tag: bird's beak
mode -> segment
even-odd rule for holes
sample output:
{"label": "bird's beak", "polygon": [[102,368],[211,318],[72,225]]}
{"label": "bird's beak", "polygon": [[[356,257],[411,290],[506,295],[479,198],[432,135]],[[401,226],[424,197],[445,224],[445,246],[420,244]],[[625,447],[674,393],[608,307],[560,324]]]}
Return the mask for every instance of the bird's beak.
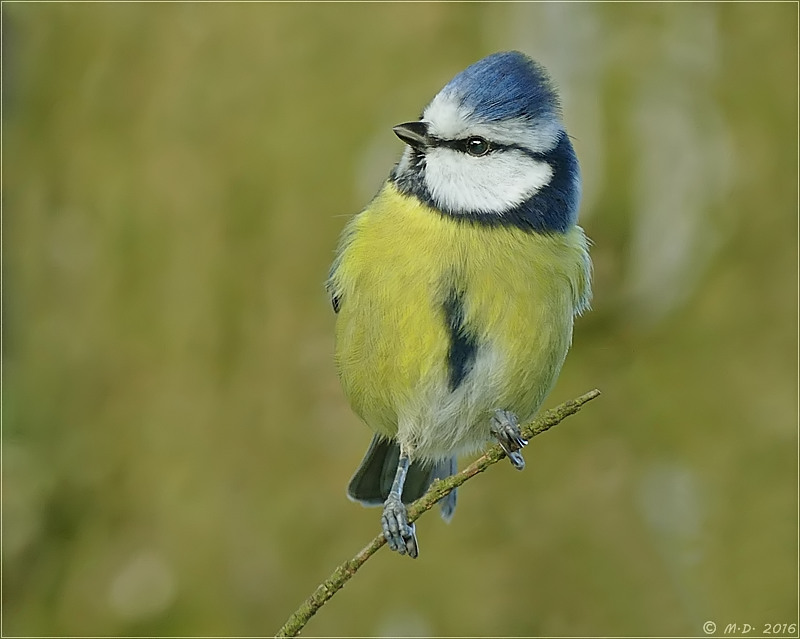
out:
{"label": "bird's beak", "polygon": [[427,147],[430,142],[430,138],[428,134],[428,123],[423,121],[414,121],[396,125],[393,129],[394,133],[403,141],[414,148],[419,149]]}

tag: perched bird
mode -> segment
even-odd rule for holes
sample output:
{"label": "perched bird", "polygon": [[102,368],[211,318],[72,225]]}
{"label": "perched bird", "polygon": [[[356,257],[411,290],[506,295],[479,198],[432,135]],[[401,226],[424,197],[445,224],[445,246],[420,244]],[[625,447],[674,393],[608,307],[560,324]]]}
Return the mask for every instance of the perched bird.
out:
{"label": "perched bird", "polygon": [[[519,424],[532,419],[557,378],[571,343],[574,316],[588,309],[591,296],[591,267],[586,236],[576,222],[581,189],[578,161],[562,123],[557,95],[544,69],[521,52],[500,52],[482,59],[455,76],[425,108],[420,119],[395,126],[393,131],[407,146],[377,196],[344,230],[326,287],[337,315],[335,356],[342,386],[354,410],[376,432],[365,457],[348,486],[348,497],[366,505],[383,505],[382,530],[391,549],[415,558],[419,552],[413,524],[409,524],[405,505],[422,496],[433,480],[455,473],[457,455],[472,453],[493,439],[500,443],[516,469],[524,468]],[[449,520],[455,507],[455,491],[440,502],[443,517]]]}

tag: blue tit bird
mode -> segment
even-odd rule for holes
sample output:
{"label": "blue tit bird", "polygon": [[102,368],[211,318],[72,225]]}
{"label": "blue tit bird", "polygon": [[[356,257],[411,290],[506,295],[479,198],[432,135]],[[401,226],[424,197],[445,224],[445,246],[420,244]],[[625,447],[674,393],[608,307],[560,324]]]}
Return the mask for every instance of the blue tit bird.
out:
{"label": "blue tit bird", "polygon": [[[524,468],[519,424],[532,420],[557,378],[572,340],[573,318],[590,307],[591,266],[586,235],[576,223],[581,190],[578,160],[561,120],[557,94],[544,68],[520,52],[501,52],[486,57],[457,74],[426,106],[420,119],[395,126],[393,132],[408,146],[371,204],[347,223],[326,285],[337,315],[335,357],[340,381],[353,409],[375,433],[367,453],[349,484],[348,497],[365,505],[382,505],[382,531],[391,549],[415,558],[419,551],[414,525],[408,522],[406,505],[423,495],[433,480],[455,473],[457,456],[475,452],[494,439],[500,443],[516,469]],[[440,502],[443,517],[449,520],[455,507],[455,491]]]}

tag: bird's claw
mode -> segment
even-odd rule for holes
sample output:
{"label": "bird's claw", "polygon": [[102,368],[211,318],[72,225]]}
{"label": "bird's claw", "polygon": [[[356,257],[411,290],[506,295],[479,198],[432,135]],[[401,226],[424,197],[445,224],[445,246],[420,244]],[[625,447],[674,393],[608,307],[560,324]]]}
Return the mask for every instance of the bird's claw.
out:
{"label": "bird's claw", "polygon": [[383,533],[391,550],[398,552],[402,555],[407,554],[414,559],[418,556],[418,547],[414,524],[408,523],[407,511],[406,507],[398,497],[390,496],[385,502],[381,521]]}
{"label": "bird's claw", "polygon": [[519,451],[529,442],[522,437],[517,418],[515,414],[504,410],[496,410],[491,420],[490,429],[492,435],[496,438],[512,464],[518,470],[522,470],[526,466],[523,458]]}

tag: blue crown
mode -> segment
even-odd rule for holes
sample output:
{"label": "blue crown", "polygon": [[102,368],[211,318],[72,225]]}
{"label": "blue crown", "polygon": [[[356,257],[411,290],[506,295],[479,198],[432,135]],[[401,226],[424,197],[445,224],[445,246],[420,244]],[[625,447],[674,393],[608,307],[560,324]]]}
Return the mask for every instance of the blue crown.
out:
{"label": "blue crown", "polygon": [[545,70],[528,56],[517,51],[494,53],[473,64],[458,74],[442,89],[442,93],[454,96],[465,106],[471,109],[475,115],[484,120],[494,122],[514,118],[533,120],[543,117],[558,117],[559,105],[557,95]]}

